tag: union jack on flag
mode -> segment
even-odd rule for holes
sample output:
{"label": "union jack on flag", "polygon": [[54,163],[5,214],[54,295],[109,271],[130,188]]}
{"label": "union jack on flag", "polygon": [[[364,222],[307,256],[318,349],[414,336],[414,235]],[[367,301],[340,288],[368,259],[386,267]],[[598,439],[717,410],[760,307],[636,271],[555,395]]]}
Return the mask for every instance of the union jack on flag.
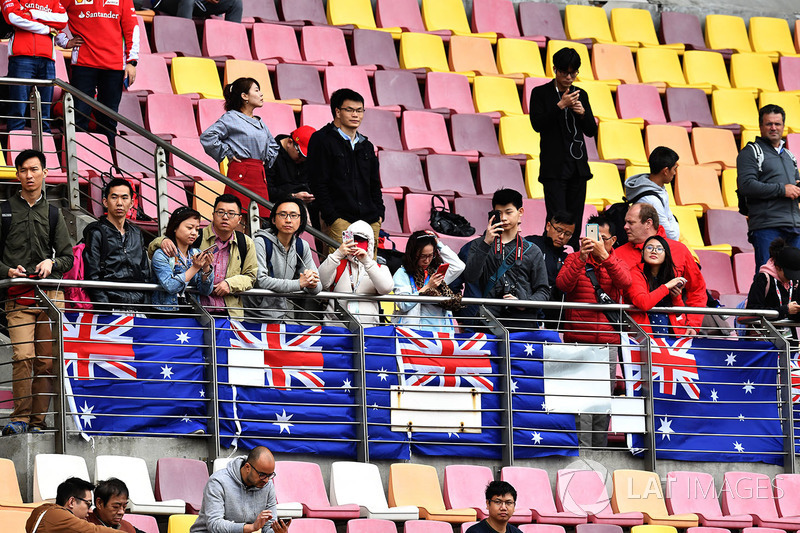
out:
{"label": "union jack on flag", "polygon": [[[230,325],[233,334],[230,341],[229,364],[234,365],[233,360],[247,359],[246,366],[253,372],[263,372],[266,376],[266,385],[284,390],[293,386],[293,380],[314,391],[321,391],[326,382],[316,374],[323,371],[324,359],[321,346],[314,346],[320,339],[321,326],[311,326],[298,333],[287,332],[285,324],[261,324],[259,330],[253,331],[247,329],[242,323],[231,320]],[[246,350],[236,350],[241,347]]]}
{"label": "union jack on flag", "polygon": [[128,335],[134,324],[134,316],[120,316],[107,324],[97,323],[99,315],[82,313],[77,315],[75,322],[70,322],[66,317],[63,326],[64,354],[66,370],[69,376],[79,379],[92,379],[96,377],[96,372],[99,368],[117,378],[129,380],[137,379],[137,370],[132,364],[135,359],[132,336]]}
{"label": "union jack on flag", "polygon": [[795,359],[791,359],[790,362],[791,379],[792,389],[792,402],[797,404],[800,399],[800,363]]}
{"label": "union jack on flag", "polygon": [[493,373],[489,357],[491,353],[486,334],[477,333],[469,337],[460,338],[446,332],[423,333],[405,328],[397,327],[397,359],[401,384],[408,386],[473,387],[485,391],[494,391],[493,379],[484,375]]}
{"label": "union jack on flag", "polygon": [[[666,338],[658,337],[651,337],[651,364],[653,381],[659,381],[659,390],[662,394],[677,395],[677,385],[681,386],[688,396],[693,399],[699,399],[700,389],[697,383],[699,378],[695,356],[690,352],[692,339],[687,336],[676,340],[671,345]],[[633,385],[633,391],[641,389],[641,370],[642,356],[637,343],[630,347],[631,360],[635,366],[630,378],[637,380]]]}

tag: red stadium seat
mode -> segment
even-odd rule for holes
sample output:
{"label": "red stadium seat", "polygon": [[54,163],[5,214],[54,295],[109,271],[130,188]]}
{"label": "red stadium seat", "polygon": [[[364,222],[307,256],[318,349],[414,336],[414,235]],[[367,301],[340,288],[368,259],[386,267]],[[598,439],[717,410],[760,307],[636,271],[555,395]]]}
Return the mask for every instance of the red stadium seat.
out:
{"label": "red stadium seat", "polygon": [[709,289],[718,291],[721,294],[733,294],[737,293],[730,257],[727,253],[705,250],[695,250],[702,269],[703,276]]}
{"label": "red stadium seat", "polygon": [[770,478],[764,474],[748,472],[725,472],[723,479],[726,487],[736,487],[735,491],[721,491],[721,504],[724,514],[751,515],[755,526],[788,530],[794,531],[800,529],[800,517],[790,517],[782,518],[778,516]]}
{"label": "red stadium seat", "polygon": [[375,12],[377,25],[382,28],[400,27],[405,32],[409,31],[419,33],[430,33],[441,36],[444,40],[449,40],[451,32],[447,30],[428,32],[423,22],[419,3],[415,0],[376,0],[376,8]]}
{"label": "red stadium seat", "polygon": [[779,59],[778,66],[778,84],[781,91],[800,91],[800,57],[792,57],[784,56]]}
{"label": "red stadium seat", "polygon": [[249,26],[256,22],[277,22],[280,20],[278,16],[274,0],[242,0],[243,13],[242,16],[242,22]]}
{"label": "red stadium seat", "polygon": [[385,216],[381,228],[382,229],[394,237],[395,236],[403,234],[402,224],[400,220],[397,208],[397,203],[394,196],[392,194],[384,192],[382,195],[385,208]]}
{"label": "red stadium seat", "polygon": [[393,39],[390,33],[374,30],[356,28],[353,31],[353,54],[354,64],[359,65],[374,65],[381,69],[400,69],[399,61]]}
{"label": "red stadium seat", "polygon": [[280,0],[281,11],[283,16],[283,20],[287,22],[292,22],[317,25],[328,25],[327,18],[322,0]]}
{"label": "red stadium seat", "polygon": [[307,125],[319,129],[325,125],[332,121],[330,106],[324,105],[309,104],[303,106],[300,117],[300,125]]}
{"label": "red stadium seat", "polygon": [[[661,22],[659,30],[659,35],[662,42],[666,44],[680,43],[684,44],[686,50],[709,50],[706,46],[700,22],[696,15],[689,13],[683,13],[675,11],[665,12],[661,13]],[[722,53],[726,60],[730,59],[731,54],[735,51],[729,49],[715,51]]]}
{"label": "red stadium seat", "polygon": [[212,18],[205,20],[202,46],[203,56],[218,59],[232,59],[253,60],[245,26],[241,24]]}
{"label": "red stadium seat", "polygon": [[[365,112],[359,131],[366,135],[376,148],[382,150],[393,150],[400,151],[404,149],[401,140],[396,118],[393,112],[376,108],[372,108]],[[425,152],[417,151],[421,154]]]}
{"label": "red stadium seat", "polygon": [[[42,133],[42,139],[43,143],[42,150],[45,154],[48,173],[46,180],[46,184],[59,184],[66,183],[67,178],[66,173],[61,166],[59,154],[56,150],[55,143],[52,134],[48,133]],[[8,133],[8,160],[13,165],[15,159],[21,151],[32,148],[32,139],[31,134],[27,131],[22,130]]]}
{"label": "red stadium seat", "polygon": [[378,153],[381,187],[384,195],[390,194],[394,200],[402,200],[405,193],[417,193],[424,194],[429,191],[427,186],[419,158],[411,152],[391,151],[382,151]]}
{"label": "red stadium seat", "polygon": [[198,101],[197,110],[198,119],[197,120],[200,132],[204,132],[209,127],[225,113],[224,104],[224,100],[214,99],[202,99]]}
{"label": "red stadium seat", "polygon": [[473,227],[476,228],[476,234],[480,234],[486,228],[488,221],[488,213],[492,210],[491,197],[483,196],[477,196],[473,197],[457,197],[454,202],[454,209],[456,213],[466,218]]}
{"label": "red stadium seat", "polygon": [[562,19],[557,5],[545,2],[523,2],[519,4],[519,18],[522,35],[529,37],[544,37],[548,39],[560,40],[564,41],[566,38]]}
{"label": "red stadium seat", "polygon": [[[201,162],[206,164],[213,169],[218,170],[219,164],[205,152],[198,138],[175,138],[171,140],[172,146],[190,155]],[[213,178],[182,159],[176,155],[170,154],[168,157],[169,162],[168,169],[168,175],[191,178],[200,180]]]}
{"label": "red stadium seat", "polygon": [[[121,96],[120,104],[118,109],[118,113],[144,129],[144,120],[142,110],[142,103],[139,98],[134,94],[123,92]],[[122,134],[132,134],[136,132],[121,122],[119,122],[117,128],[118,132]]]}
{"label": "red stadium seat", "polygon": [[540,47],[544,46],[546,39],[543,35],[523,36],[520,31],[515,12],[514,5],[510,0],[473,0],[472,17],[472,29],[474,33],[484,33],[491,32],[496,33],[499,38],[522,38],[528,40],[536,41]]}
{"label": "red stadium seat", "polygon": [[197,123],[195,117],[191,99],[187,96],[177,95],[152,94],[147,97],[146,121],[148,130],[155,135],[168,137],[198,137]]}
{"label": "red stadium seat", "polygon": [[717,127],[730,130],[738,134],[741,128],[737,125],[717,126],[711,114],[708,98],[701,89],[689,88],[667,88],[665,94],[665,109],[668,117],[671,122],[679,122],[690,121],[694,127]]}
{"label": "red stadium seat", "polygon": [[294,113],[290,105],[277,102],[264,102],[263,106],[254,110],[254,114],[262,119],[269,129],[273,136],[280,134],[289,134],[297,128],[297,125]]}
{"label": "red stadium seat", "polygon": [[521,166],[515,161],[511,159],[503,157],[481,157],[478,166],[477,188],[479,193],[485,195],[492,195],[497,189],[506,188],[513,189],[521,193],[525,196],[525,190],[524,179]]}
{"label": "red stadium seat", "polygon": [[271,65],[279,63],[308,64],[321,68],[327,66],[328,62],[324,60],[308,61],[304,60],[301,54],[295,31],[289,26],[274,24],[253,24],[251,46],[251,51],[253,58]]}
{"label": "red stadium seat", "polygon": [[[654,124],[667,124],[658,89],[654,86],[641,84],[622,84],[617,89],[616,106],[620,119],[639,118],[645,119],[645,125]],[[692,121],[687,121],[670,122],[670,124],[684,127],[691,131]]]}
{"label": "red stadium seat", "polygon": [[748,229],[746,217],[737,212],[732,210],[711,209],[705,212],[705,235],[710,245],[721,244],[730,244],[733,248],[735,253],[746,252],[753,252],[753,245],[747,240],[747,235]]}
{"label": "red stadium seat", "polygon": [[[430,110],[439,109],[449,109],[451,113],[475,113],[475,108],[468,77],[457,73],[429,72],[426,77],[425,92],[425,107]],[[499,119],[499,112],[490,115],[494,115]]]}
{"label": "red stadium seat", "polygon": [[[451,133],[454,148],[461,151],[470,150],[479,152],[481,156],[501,156],[495,128],[491,118],[487,115],[467,114],[456,114],[451,117]],[[526,157],[522,155],[520,159],[524,162]]]}
{"label": "red stadium seat", "polygon": [[[403,70],[384,70],[375,72],[373,78],[375,90],[375,99],[378,106],[397,106],[403,110],[421,110],[425,109],[416,75],[412,72]],[[449,110],[444,109],[441,111],[449,114]]]}
{"label": "red stadium seat", "polygon": [[136,528],[146,533],[159,533],[158,524],[154,516],[126,513],[123,518]]}
{"label": "red stadium seat", "polygon": [[755,255],[752,251],[748,253],[738,253],[733,256],[733,266],[737,289],[738,294],[747,294],[752,283],[755,272]]}
{"label": "red stadium seat", "polygon": [[136,70],[136,76],[134,84],[127,91],[128,93],[144,97],[148,94],[158,93],[159,94],[173,94],[173,92],[166,61],[162,56],[148,54],[140,56]]}

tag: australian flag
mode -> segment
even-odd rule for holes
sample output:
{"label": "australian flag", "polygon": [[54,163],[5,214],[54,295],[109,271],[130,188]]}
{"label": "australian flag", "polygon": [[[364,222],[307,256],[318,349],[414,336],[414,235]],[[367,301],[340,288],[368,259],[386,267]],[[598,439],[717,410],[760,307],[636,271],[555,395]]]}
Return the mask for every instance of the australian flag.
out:
{"label": "australian flag", "polygon": [[66,313],[63,324],[65,375],[64,385],[75,424],[86,438],[90,434],[136,433],[143,434],[187,434],[205,431],[208,408],[206,399],[204,357],[204,330],[196,320],[185,318],[162,320],[153,320],[131,316],[97,315],[90,313]]}
{"label": "australian flag", "polygon": [[[657,458],[692,461],[783,463],[782,431],[778,406],[776,400],[778,381],[778,352],[771,343],[760,341],[685,338],[671,339],[652,336],[650,340]],[[637,344],[623,348],[628,396],[641,395],[643,377],[641,373],[641,355]],[[642,435],[632,435],[629,441],[634,452],[641,451],[643,444]]]}
{"label": "australian flag", "polygon": [[217,321],[217,329],[220,436],[223,446],[235,445],[250,449],[258,445],[266,445],[276,453],[312,453],[353,457],[356,453],[356,391],[354,385],[354,365],[352,337],[346,329],[335,327],[286,325],[277,323],[261,324],[222,319]]}

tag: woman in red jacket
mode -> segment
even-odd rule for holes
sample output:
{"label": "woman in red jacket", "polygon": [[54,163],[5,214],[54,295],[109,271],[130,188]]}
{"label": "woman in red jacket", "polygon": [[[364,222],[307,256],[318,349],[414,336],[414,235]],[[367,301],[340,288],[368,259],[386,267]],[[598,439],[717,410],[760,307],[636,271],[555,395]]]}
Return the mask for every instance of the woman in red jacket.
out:
{"label": "woman in red jacket", "polygon": [[[642,249],[642,265],[631,270],[632,280],[627,292],[627,300],[641,310],[648,311],[654,307],[685,307],[681,293],[687,279],[675,275],[671,252],[668,243],[663,237],[657,235],[649,238],[644,242]],[[658,335],[696,335],[695,330],[687,326],[686,314],[679,315],[647,312],[649,313],[632,312],[631,316],[647,333]]]}

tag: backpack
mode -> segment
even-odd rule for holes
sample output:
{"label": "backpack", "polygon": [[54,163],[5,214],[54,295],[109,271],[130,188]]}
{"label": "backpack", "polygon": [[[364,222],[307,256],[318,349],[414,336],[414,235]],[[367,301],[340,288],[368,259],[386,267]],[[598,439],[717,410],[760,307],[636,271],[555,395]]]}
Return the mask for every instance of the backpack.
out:
{"label": "backpack", "polygon": [[[295,237],[295,250],[301,260],[301,261],[296,263],[295,271],[293,275],[293,280],[298,278],[304,266],[302,262],[303,252],[304,254],[304,242],[302,239]],[[265,244],[268,273],[270,277],[274,277],[274,273],[273,266],[271,262],[274,247],[273,242],[263,235],[260,235]]]}
{"label": "backpack", "polygon": [[[758,168],[758,173],[761,174],[764,157],[763,149],[755,141],[751,141],[746,144],[746,147],[749,146],[753,149]],[[747,217],[749,213],[749,208],[747,205],[747,198],[742,194],[738,188],[736,190],[739,213]],[[792,152],[785,148],[783,148],[794,163],[796,170],[798,167],[797,160]]]}
{"label": "backpack", "polygon": [[[441,195],[433,195],[431,199],[430,222],[430,227],[437,232],[452,236],[467,237],[472,236],[476,231],[463,216],[451,212],[446,200]],[[442,206],[437,206],[437,199],[441,202]]]}
{"label": "backpack", "polygon": [[[69,309],[93,309],[89,295],[83,287],[64,287],[65,301],[65,307]],[[86,244],[82,241],[73,246],[73,253],[74,259],[72,268],[62,276],[64,280],[84,280],[84,264],[82,254]]]}
{"label": "backpack", "polygon": [[633,197],[630,201],[623,197],[623,201],[618,203],[613,204],[606,208],[604,212],[605,217],[614,224],[616,237],[615,247],[622,246],[628,242],[627,234],[624,229],[625,221],[625,216],[630,206],[639,202],[644,196],[658,196],[656,192],[652,191],[648,191]]}
{"label": "backpack", "polygon": [[[316,320],[321,320],[325,318],[318,314],[322,309],[322,304],[319,300],[311,298],[287,298],[296,309],[303,311],[301,318]],[[296,262],[295,270],[293,275],[293,279],[298,279],[302,271],[307,267],[302,260],[306,242],[296,236],[295,241],[295,251],[300,261]],[[273,266],[271,261],[274,248],[273,242],[263,235],[259,235],[265,242],[268,275],[274,278],[274,273]],[[336,276],[338,281],[340,276]]]}

